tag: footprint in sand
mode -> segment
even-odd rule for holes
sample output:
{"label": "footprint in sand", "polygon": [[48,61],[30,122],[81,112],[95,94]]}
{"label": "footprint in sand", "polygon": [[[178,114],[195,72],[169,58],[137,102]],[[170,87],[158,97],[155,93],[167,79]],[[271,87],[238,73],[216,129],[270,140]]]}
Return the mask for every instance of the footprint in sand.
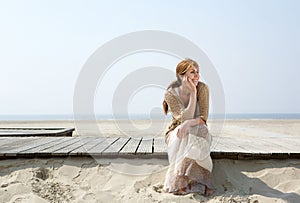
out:
{"label": "footprint in sand", "polygon": [[161,184],[157,184],[153,186],[153,190],[159,193],[162,193],[163,191],[163,185]]}
{"label": "footprint in sand", "polygon": [[38,195],[39,196],[50,201],[51,202],[69,202],[72,198],[72,192],[71,194],[72,189],[70,185],[66,185],[60,182],[58,182],[53,179],[53,175],[49,169],[43,168],[39,168],[34,171],[34,173],[33,178],[31,183],[32,189],[32,191]]}

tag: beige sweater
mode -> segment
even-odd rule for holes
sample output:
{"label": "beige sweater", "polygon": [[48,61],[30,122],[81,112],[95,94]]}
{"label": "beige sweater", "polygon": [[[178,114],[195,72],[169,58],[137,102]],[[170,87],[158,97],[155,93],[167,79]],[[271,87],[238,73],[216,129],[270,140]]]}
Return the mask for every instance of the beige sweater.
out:
{"label": "beige sweater", "polygon": [[[191,118],[186,118],[183,116],[183,112],[185,108],[179,96],[174,89],[175,88],[169,87],[171,88],[168,88],[164,96],[169,108],[170,113],[171,111],[172,117],[171,124],[170,124],[166,133],[166,140],[167,140],[169,132],[170,132],[175,129],[175,128],[186,120],[190,119]],[[206,122],[208,117],[209,105],[209,91],[208,87],[205,83],[201,82],[198,82],[197,89],[197,103],[194,115],[194,118],[200,117]]]}

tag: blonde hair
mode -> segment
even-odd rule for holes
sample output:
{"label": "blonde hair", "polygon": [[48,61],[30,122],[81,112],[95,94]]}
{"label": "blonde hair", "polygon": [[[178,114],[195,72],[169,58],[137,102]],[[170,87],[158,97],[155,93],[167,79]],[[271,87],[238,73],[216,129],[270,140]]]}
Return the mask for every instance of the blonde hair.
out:
{"label": "blonde hair", "polygon": [[[169,86],[168,88],[173,87],[171,88],[179,87],[181,84],[181,78],[180,80],[179,75],[184,75],[187,71],[193,67],[199,68],[199,66],[196,61],[193,60],[188,58],[185,58],[185,59],[178,63],[177,68],[176,66],[176,71],[177,81],[173,81]],[[162,104],[165,115],[167,115],[168,111],[168,105],[166,101],[164,100]]]}

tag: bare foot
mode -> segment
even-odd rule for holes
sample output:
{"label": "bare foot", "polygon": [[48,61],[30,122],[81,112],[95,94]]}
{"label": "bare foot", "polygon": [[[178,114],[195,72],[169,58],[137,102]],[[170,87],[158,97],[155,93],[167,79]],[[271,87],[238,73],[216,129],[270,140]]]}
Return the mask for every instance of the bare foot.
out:
{"label": "bare foot", "polygon": [[205,187],[205,194],[206,196],[210,196],[214,193],[213,189],[211,189],[206,186]]}
{"label": "bare foot", "polygon": [[187,193],[186,192],[186,188],[182,188],[182,189],[177,190],[179,191],[174,192],[174,195],[186,195]]}

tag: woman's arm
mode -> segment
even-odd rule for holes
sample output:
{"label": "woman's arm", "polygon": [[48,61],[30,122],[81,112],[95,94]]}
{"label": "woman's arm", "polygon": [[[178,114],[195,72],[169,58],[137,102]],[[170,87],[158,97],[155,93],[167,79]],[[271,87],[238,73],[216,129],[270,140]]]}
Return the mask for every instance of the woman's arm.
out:
{"label": "woman's arm", "polygon": [[196,118],[184,121],[181,125],[182,126],[178,129],[177,136],[177,137],[182,138],[188,134],[189,132],[190,127],[191,127],[201,124],[206,124],[204,120],[202,118],[198,117]]}
{"label": "woman's arm", "polygon": [[196,93],[191,93],[189,99],[189,103],[187,107],[183,110],[182,117],[182,122],[186,121],[187,120],[193,119],[194,117],[194,115],[197,103],[197,98]]}
{"label": "woman's arm", "polygon": [[196,118],[188,119],[185,120],[182,124],[177,134],[178,137],[181,138],[185,136],[188,132],[190,128],[190,127],[195,126],[201,124],[205,124],[206,126],[206,123],[208,115],[209,101],[209,91],[207,85],[206,85],[203,83],[199,82],[198,87],[197,85],[198,92],[197,90],[198,97],[198,101],[196,105],[198,105],[199,109],[199,113],[197,112]]}
{"label": "woman's arm", "polygon": [[191,95],[189,97],[189,102],[187,107],[183,110],[182,117],[182,122],[186,121],[184,120],[189,120],[194,118],[194,115],[197,103],[197,88],[187,76],[184,76],[182,80],[182,89]]}
{"label": "woman's arm", "polygon": [[198,104],[199,110],[196,115],[196,117],[200,117],[201,118],[206,122],[208,118],[209,108],[209,90],[208,86],[204,83],[203,82],[199,82],[197,87],[198,91],[197,94],[198,100]]}
{"label": "woman's arm", "polygon": [[198,117],[193,119],[187,120],[187,121],[190,127],[195,126],[201,124],[206,124],[206,122],[200,117]]}

